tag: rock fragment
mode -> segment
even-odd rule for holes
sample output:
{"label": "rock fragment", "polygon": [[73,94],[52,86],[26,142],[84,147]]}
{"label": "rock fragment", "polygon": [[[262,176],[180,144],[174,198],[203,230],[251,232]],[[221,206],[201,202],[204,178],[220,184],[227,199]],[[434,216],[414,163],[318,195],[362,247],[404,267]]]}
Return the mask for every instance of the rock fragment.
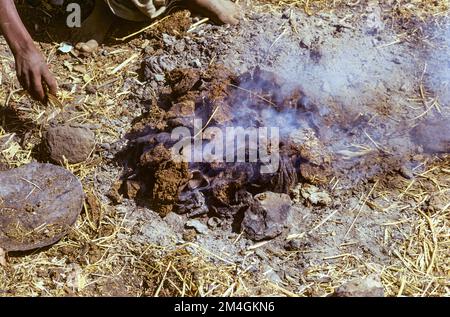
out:
{"label": "rock fragment", "polygon": [[341,286],[335,290],[333,296],[338,297],[385,297],[384,288],[379,278],[375,275],[371,275],[363,279],[359,279],[351,281]]}
{"label": "rock fragment", "polygon": [[0,171],[5,171],[9,169],[9,166],[8,168],[7,164],[0,162]]}
{"label": "rock fragment", "polygon": [[242,227],[249,238],[255,241],[259,241],[267,239],[271,239],[281,234],[283,230],[287,225],[291,212],[291,207],[292,203],[290,197],[285,194],[281,194],[270,192],[266,192],[261,194],[256,195],[253,204],[246,210],[243,222],[242,223]]}
{"label": "rock fragment", "polygon": [[63,164],[66,158],[68,163],[73,164],[79,163],[84,161],[88,158],[95,146],[95,137],[93,132],[89,129],[82,127],[60,126],[48,128],[45,138],[45,146],[51,160],[57,163]]}
{"label": "rock fragment", "polygon": [[194,219],[190,219],[186,224],[185,227],[189,229],[193,229],[199,234],[207,234],[208,232],[208,226],[204,224],[198,220]]}
{"label": "rock fragment", "polygon": [[328,193],[324,191],[320,191],[318,187],[311,185],[306,184],[301,188],[300,192],[303,198],[307,200],[313,205],[328,206],[332,203],[332,199]]}

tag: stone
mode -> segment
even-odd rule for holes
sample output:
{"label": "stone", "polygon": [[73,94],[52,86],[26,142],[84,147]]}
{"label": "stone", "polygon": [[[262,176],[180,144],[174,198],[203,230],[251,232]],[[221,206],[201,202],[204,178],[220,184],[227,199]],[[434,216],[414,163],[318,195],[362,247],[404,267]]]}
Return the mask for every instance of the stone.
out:
{"label": "stone", "polygon": [[158,75],[157,81],[164,81],[165,79],[164,73],[172,71],[175,67],[176,63],[172,55],[152,55],[146,58],[145,58],[142,64],[142,70],[145,80],[153,79],[154,75]]}
{"label": "stone", "polygon": [[222,220],[220,218],[216,217],[212,217],[210,218],[209,218],[207,223],[209,228],[212,229],[214,229],[221,226],[222,222]]}
{"label": "stone", "polygon": [[88,158],[95,146],[95,135],[91,130],[84,127],[56,126],[48,129],[45,135],[45,146],[51,160],[57,163],[64,164],[64,157],[68,163],[73,164],[79,163],[84,161]]}
{"label": "stone", "polygon": [[327,206],[331,205],[332,201],[331,197],[328,193],[324,191],[320,191],[318,187],[311,185],[306,184],[302,187],[300,191],[302,197],[309,201],[310,203],[314,205]]}
{"label": "stone", "polygon": [[242,224],[242,228],[246,234],[251,240],[258,241],[274,238],[281,234],[288,223],[291,213],[292,202],[290,198],[287,194],[282,194],[270,192],[265,192],[254,197],[254,201],[251,205],[245,212],[244,218]]}
{"label": "stone", "polygon": [[103,143],[99,146],[101,146],[101,148],[107,151],[110,151],[111,149],[111,144],[107,143]]}
{"label": "stone", "polygon": [[185,226],[188,229],[193,229],[199,234],[207,234],[208,232],[208,226],[204,224],[198,220],[194,219],[192,219],[188,221]]}
{"label": "stone", "polygon": [[165,45],[169,47],[170,47],[174,46],[177,42],[176,38],[175,37],[165,33],[163,33],[162,36],[162,40]]}
{"label": "stone", "polygon": [[184,225],[184,221],[183,217],[175,213],[169,213],[164,219],[165,222],[173,229],[177,232],[181,232],[183,229]]}
{"label": "stone", "polygon": [[147,243],[156,245],[166,247],[172,246],[177,239],[177,234],[171,226],[162,218],[154,212],[146,209],[143,213],[138,216],[138,222],[136,223],[138,232],[130,237],[130,236],[124,235],[127,239],[131,238],[134,242],[141,243]]}
{"label": "stone", "polygon": [[90,84],[86,86],[85,89],[86,93],[89,94],[95,94],[97,91],[96,87],[92,85],[91,86]]}
{"label": "stone", "polygon": [[332,156],[317,136],[315,131],[311,128],[303,128],[299,129],[296,129],[291,132],[289,136],[289,140],[292,144],[291,145],[300,155],[303,159],[315,165],[320,166],[332,162]]}
{"label": "stone", "polygon": [[305,242],[304,242],[299,239],[294,239],[287,242],[284,247],[286,251],[300,251],[304,249],[305,249]]}
{"label": "stone", "polygon": [[9,169],[8,165],[4,163],[0,162],[0,172],[3,171],[5,171]]}
{"label": "stone", "polygon": [[196,217],[208,213],[209,209],[206,203],[206,199],[203,193],[197,190],[192,191],[188,191],[187,193],[183,193],[179,195],[179,200],[177,212],[181,214],[187,213],[189,218]]}
{"label": "stone", "polygon": [[384,288],[379,277],[375,275],[371,275],[363,279],[357,279],[349,282],[341,286],[336,289],[333,295],[335,297],[385,297]]}
{"label": "stone", "polygon": [[73,70],[76,72],[83,74],[85,74],[87,71],[86,66],[81,64],[73,66]]}
{"label": "stone", "polygon": [[412,179],[414,178],[414,174],[412,169],[409,166],[403,165],[398,169],[399,174],[406,179]]}
{"label": "stone", "polygon": [[202,66],[202,65],[199,59],[195,59],[193,60],[188,64],[191,66],[195,68],[201,68]]}
{"label": "stone", "polygon": [[183,232],[182,238],[187,242],[191,242],[195,241],[197,234],[195,229],[188,229]]}
{"label": "stone", "polygon": [[273,268],[268,265],[264,265],[263,268],[263,273],[266,279],[271,282],[278,285],[282,285],[283,282],[279,275],[275,272]]}
{"label": "stone", "polygon": [[194,117],[195,115],[195,101],[193,100],[185,99],[173,105],[167,113],[167,118],[186,117]]}
{"label": "stone", "polygon": [[165,80],[165,76],[162,74],[155,74],[154,77],[155,81],[160,82],[164,82]]}
{"label": "stone", "polygon": [[99,45],[97,41],[93,39],[90,40],[84,43],[85,42],[82,42],[78,43],[75,47],[77,50],[83,53],[90,54],[94,52],[98,49]]}

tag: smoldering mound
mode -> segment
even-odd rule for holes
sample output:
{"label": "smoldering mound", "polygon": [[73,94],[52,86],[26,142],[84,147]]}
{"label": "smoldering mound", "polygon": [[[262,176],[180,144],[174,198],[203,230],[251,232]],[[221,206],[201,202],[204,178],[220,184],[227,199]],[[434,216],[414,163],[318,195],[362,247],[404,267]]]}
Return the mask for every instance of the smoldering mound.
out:
{"label": "smoldering mound", "polygon": [[[297,182],[319,185],[327,184],[335,177],[342,178],[345,186],[352,187],[379,174],[401,169],[414,153],[414,146],[407,133],[400,131],[388,131],[386,125],[376,125],[364,116],[348,116],[343,105],[325,104],[309,95],[298,85],[297,87],[274,73],[258,67],[238,76],[222,65],[214,65],[204,72],[194,69],[176,69],[168,73],[167,78],[169,85],[152,105],[148,115],[135,122],[135,128],[129,133],[130,145],[124,152],[127,169],[122,178],[121,190],[126,197],[146,202],[163,217],[172,212],[186,214],[190,217],[205,215],[227,219],[239,224],[258,199],[258,195],[269,192],[289,195]],[[227,127],[242,127],[246,128],[275,127],[279,130],[279,166],[274,173],[261,173],[262,162],[232,162],[219,158],[213,161],[193,162],[181,162],[174,160],[171,149],[178,140],[171,137],[172,130],[182,127],[191,131],[192,144],[200,132],[195,133],[194,119],[200,119],[206,129],[216,128],[223,132],[225,138]],[[405,144],[411,144],[411,148],[396,152],[393,148],[378,144],[373,138],[380,138],[388,134],[398,134]],[[256,145],[247,140],[246,156]],[[373,147],[357,146],[366,143],[367,137],[374,142]],[[204,147],[208,144],[207,140],[200,146]]]}

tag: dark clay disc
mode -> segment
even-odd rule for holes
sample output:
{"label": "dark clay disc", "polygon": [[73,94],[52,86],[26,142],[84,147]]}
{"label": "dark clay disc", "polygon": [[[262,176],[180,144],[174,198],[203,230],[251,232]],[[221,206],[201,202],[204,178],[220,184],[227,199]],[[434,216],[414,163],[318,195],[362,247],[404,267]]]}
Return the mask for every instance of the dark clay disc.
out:
{"label": "dark clay disc", "polygon": [[74,175],[64,168],[50,164],[32,163],[22,167],[5,171],[0,171],[0,247],[7,251],[26,251],[51,245],[61,239],[75,222],[83,206],[84,195],[81,183]]}

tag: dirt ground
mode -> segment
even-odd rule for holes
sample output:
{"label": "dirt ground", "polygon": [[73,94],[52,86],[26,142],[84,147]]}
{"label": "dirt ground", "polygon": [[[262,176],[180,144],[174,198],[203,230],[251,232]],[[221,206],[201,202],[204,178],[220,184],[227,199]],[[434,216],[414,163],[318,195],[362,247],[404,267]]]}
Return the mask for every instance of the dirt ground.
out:
{"label": "dirt ground", "polygon": [[[21,91],[14,74],[14,61],[3,38],[0,42],[1,71],[0,76],[0,170],[21,166],[34,160],[45,161],[41,146],[44,133],[50,126],[61,123],[87,127],[95,133],[96,148],[85,162],[64,165],[81,180],[87,197],[82,213],[73,230],[52,247],[25,253],[9,253],[6,266],[0,267],[0,296],[256,296],[265,295],[298,296],[328,296],[347,282],[373,276],[382,284],[386,296],[446,296],[450,295],[449,260],[450,167],[448,123],[450,119],[449,71],[450,65],[448,2],[408,1],[249,1],[239,1],[245,13],[239,26],[213,26],[184,11],[173,13],[147,29],[127,39],[122,39],[146,26],[127,23],[111,32],[107,42],[91,57],[57,51],[60,43],[67,40],[63,10],[48,6],[36,10],[25,4],[18,6],[58,80],[63,108],[35,103]],[[194,218],[174,212],[160,212],[145,200],[131,199],[119,189],[124,179],[135,173],[128,160],[137,135],[149,127],[164,130],[166,109],[162,105],[169,85],[167,73],[177,68],[190,68],[204,73],[216,65],[223,65],[236,77],[259,67],[276,75],[283,83],[279,91],[282,97],[289,97],[298,87],[314,106],[315,130],[321,143],[318,157],[331,161],[329,173],[305,167],[297,184],[289,193],[293,203],[291,219],[277,238],[254,242],[231,220],[204,214]],[[274,115],[272,123],[290,131],[298,128],[298,122],[287,117]],[[224,76],[224,72],[216,70],[215,77]]]}

